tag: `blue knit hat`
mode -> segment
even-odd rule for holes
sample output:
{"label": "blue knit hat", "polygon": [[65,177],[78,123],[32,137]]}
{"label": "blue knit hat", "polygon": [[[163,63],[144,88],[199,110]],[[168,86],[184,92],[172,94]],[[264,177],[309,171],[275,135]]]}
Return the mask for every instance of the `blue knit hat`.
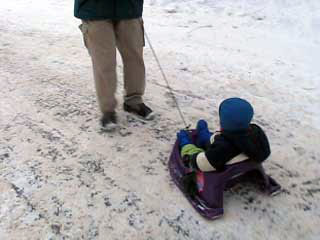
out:
{"label": "blue knit hat", "polygon": [[248,129],[250,123],[253,117],[254,112],[253,108],[250,103],[243,99],[239,98],[230,98],[225,100],[220,104],[219,110],[220,122],[220,124],[222,129],[228,131],[239,131],[243,130]]}

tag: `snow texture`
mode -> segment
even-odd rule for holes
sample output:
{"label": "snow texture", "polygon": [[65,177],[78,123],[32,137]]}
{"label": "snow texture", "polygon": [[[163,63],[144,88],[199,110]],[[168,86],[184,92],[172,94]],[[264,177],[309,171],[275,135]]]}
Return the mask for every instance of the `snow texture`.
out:
{"label": "snow texture", "polygon": [[266,171],[284,187],[282,193],[274,197],[265,196],[253,184],[238,185],[225,193],[225,215],[217,221],[208,222],[197,214],[170,179],[167,164],[177,130],[184,127],[148,44],[144,50],[148,83],[145,100],[156,112],[157,118],[151,122],[144,122],[123,112],[121,107],[123,83],[121,62],[119,57],[119,86],[118,91],[120,130],[109,134],[98,129],[99,114],[95,94],[90,59],[84,46],[78,26],[80,21],[73,17],[73,0],[12,0],[1,1],[0,16],[0,225],[0,239],[168,239],[246,239],[300,239],[315,240],[320,238],[320,56],[320,2],[316,0],[176,0],[146,0],[144,15],[145,27],[188,123],[194,125],[199,118],[207,119],[212,130],[218,128],[217,108],[224,98],[236,96],[248,99],[255,107],[255,122],[263,126],[270,139],[273,154],[265,163]]}

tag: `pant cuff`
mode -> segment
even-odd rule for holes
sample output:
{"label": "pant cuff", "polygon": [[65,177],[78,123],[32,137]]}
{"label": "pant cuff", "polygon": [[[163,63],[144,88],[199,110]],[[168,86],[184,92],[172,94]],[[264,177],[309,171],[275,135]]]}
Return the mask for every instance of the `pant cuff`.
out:
{"label": "pant cuff", "polygon": [[141,95],[130,95],[132,96],[128,96],[124,97],[124,101],[126,104],[131,106],[143,103],[143,100]]}

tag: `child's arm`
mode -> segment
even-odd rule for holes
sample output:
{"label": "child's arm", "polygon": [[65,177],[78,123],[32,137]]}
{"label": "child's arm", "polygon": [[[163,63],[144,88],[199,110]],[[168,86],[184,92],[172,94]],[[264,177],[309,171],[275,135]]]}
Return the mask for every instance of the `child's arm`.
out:
{"label": "child's arm", "polygon": [[187,131],[182,130],[177,134],[181,150],[181,156],[187,159],[191,168],[205,172],[215,171],[218,170],[222,170],[227,162],[235,156],[239,154],[238,150],[233,151],[228,142],[223,139],[221,135],[211,136],[211,144],[209,148],[205,151],[201,148],[200,148],[193,144],[190,139]]}
{"label": "child's arm", "polygon": [[192,144],[188,144],[183,147],[181,151],[181,154],[183,158],[187,157],[190,162],[191,167],[196,170],[205,171],[203,172],[210,171],[214,171],[216,170],[210,163],[207,158],[203,149],[199,148]]}
{"label": "child's arm", "polygon": [[214,171],[216,170],[210,162],[207,157],[204,149],[208,149],[211,144],[214,140],[214,136],[212,132],[209,131],[207,122],[202,119],[197,122],[196,131],[197,129],[197,146],[193,145],[191,141],[187,132],[185,131],[180,131],[177,135],[180,143],[181,153],[182,157],[187,158],[192,168],[197,170],[204,171]]}
{"label": "child's arm", "polygon": [[227,162],[234,156],[234,154],[230,152],[228,152],[227,148],[223,145],[218,145],[214,143],[210,147],[207,151],[202,150],[204,149],[199,148],[192,144],[185,145],[182,149],[181,152],[182,157],[187,157],[190,162],[191,167],[194,169],[199,170],[205,172],[215,171],[218,170],[222,170]]}
{"label": "child's arm", "polygon": [[205,153],[205,149],[214,141],[214,137],[213,133],[209,131],[207,122],[201,119],[197,123],[196,129],[197,131],[197,146],[193,144],[190,139],[187,131],[181,130],[177,135],[179,142],[181,150],[181,154],[183,158],[187,158],[191,168],[202,171],[214,171],[216,170],[207,158]]}
{"label": "child's arm", "polygon": [[207,159],[203,149],[198,147],[191,142],[188,132],[184,130],[181,130],[177,135],[179,143],[179,145],[181,149],[181,156],[188,159],[191,168],[192,168],[196,170],[205,171],[214,171],[215,169],[210,163]]}
{"label": "child's arm", "polygon": [[182,130],[176,134],[179,142],[179,145],[181,150],[181,154],[182,158],[187,158],[190,164],[190,167],[194,169],[199,170],[199,169],[195,161],[196,158],[198,154],[204,151],[203,149],[197,147],[196,145],[192,144],[192,142],[187,131],[186,130]]}

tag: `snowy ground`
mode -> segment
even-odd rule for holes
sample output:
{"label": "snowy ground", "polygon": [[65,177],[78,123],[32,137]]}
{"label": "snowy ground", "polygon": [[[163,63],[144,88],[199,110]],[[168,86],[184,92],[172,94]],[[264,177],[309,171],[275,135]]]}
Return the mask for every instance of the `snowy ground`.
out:
{"label": "snowy ground", "polygon": [[[144,123],[124,113],[120,106],[118,111],[122,128],[112,135],[101,132],[98,126],[99,113],[97,107],[89,57],[83,45],[78,25],[79,21],[73,18],[73,0],[12,0],[1,2],[0,15],[0,206],[0,239],[231,239],[303,239],[314,240],[320,238],[320,80],[320,2],[316,0],[303,1],[297,0],[220,0],[214,1],[152,0],[146,1],[144,17],[146,30],[153,43],[188,122],[194,124],[198,118],[207,118],[212,128],[217,126],[217,107],[224,98],[234,96],[244,97],[253,103],[256,112],[255,121],[263,126],[270,138],[273,154],[265,164],[267,170],[285,189],[280,195],[270,198],[252,186],[240,185],[225,194],[225,216],[214,222],[206,221],[196,213],[170,180],[167,163],[176,131],[183,126],[148,46],[145,50],[148,84],[146,99],[158,114],[156,121]],[[119,100],[121,104],[122,81],[119,81]]]}

